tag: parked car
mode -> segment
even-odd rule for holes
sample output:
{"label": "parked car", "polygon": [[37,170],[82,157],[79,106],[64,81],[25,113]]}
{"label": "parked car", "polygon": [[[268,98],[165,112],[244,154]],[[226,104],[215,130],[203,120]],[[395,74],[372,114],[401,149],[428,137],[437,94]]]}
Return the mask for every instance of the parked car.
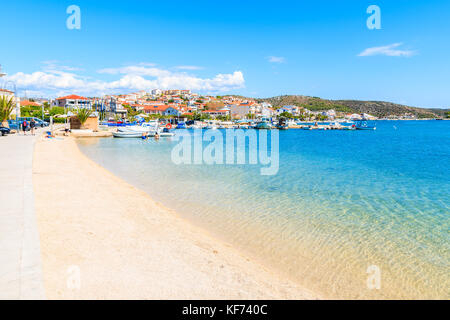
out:
{"label": "parked car", "polygon": [[10,134],[10,129],[2,126],[0,126],[0,132],[1,136],[3,136],[7,134]]}
{"label": "parked car", "polygon": [[8,120],[8,124],[9,128],[14,130],[18,130],[19,127],[17,121],[15,120]]}
{"label": "parked car", "polygon": [[39,126],[43,128],[44,127],[49,126],[49,123],[40,119],[35,118],[36,126]]}
{"label": "parked car", "polygon": [[36,124],[36,127],[42,127],[42,128],[47,126],[50,124],[47,122],[42,120],[42,119],[34,117],[18,117],[19,123],[22,123],[25,119],[29,124],[31,121],[31,119],[35,119],[34,120]]}

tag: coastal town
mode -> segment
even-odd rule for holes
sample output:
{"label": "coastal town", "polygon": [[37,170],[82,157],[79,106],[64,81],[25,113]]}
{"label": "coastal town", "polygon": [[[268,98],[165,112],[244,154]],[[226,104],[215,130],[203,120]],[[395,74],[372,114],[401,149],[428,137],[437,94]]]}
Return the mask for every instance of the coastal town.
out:
{"label": "coastal town", "polygon": [[143,300],[152,319],[286,319],[305,311],[306,304],[316,315],[320,302],[305,303],[301,300],[442,300],[450,298],[450,197],[450,174],[450,87],[448,47],[450,1],[381,1],[377,3],[324,1],[235,1],[76,1],[21,0],[3,2],[0,24],[5,32],[0,68],[0,300]]}
{"label": "coastal town", "polygon": [[[190,90],[164,90],[156,89],[149,91],[141,91],[133,93],[116,95],[106,95],[102,97],[85,97],[74,94],[58,97],[54,99],[32,98],[23,98],[15,97],[13,91],[0,88],[0,95],[12,98],[15,104],[20,104],[21,111],[25,111],[26,116],[35,116],[42,119],[42,110],[44,110],[44,119],[51,115],[61,119],[69,110],[88,109],[97,112],[105,117],[120,120],[131,120],[138,115],[146,115],[152,118],[167,117],[202,120],[206,119],[229,120],[236,120],[266,118],[270,118],[282,116],[304,120],[334,120],[337,116],[347,119],[361,119],[362,115],[349,113],[339,113],[332,109],[324,111],[311,111],[302,106],[288,105],[276,108],[265,102],[259,103],[255,99],[232,96],[221,96],[201,95]],[[13,118],[18,115],[19,109],[14,108],[11,114]],[[372,120],[377,118],[366,113],[365,117]]]}

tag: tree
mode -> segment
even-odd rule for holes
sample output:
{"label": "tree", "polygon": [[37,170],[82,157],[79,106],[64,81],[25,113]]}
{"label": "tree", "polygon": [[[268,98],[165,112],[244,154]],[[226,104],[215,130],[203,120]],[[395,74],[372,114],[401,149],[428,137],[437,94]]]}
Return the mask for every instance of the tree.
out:
{"label": "tree", "polygon": [[293,115],[291,113],[287,112],[283,112],[278,116],[282,117],[291,119],[289,118],[293,118]]}
{"label": "tree", "polygon": [[65,112],[64,107],[55,107],[57,106],[53,107],[49,110],[49,114],[50,116],[61,115],[65,114]]}
{"label": "tree", "polygon": [[86,108],[82,108],[78,110],[76,115],[80,122],[81,126],[82,129],[84,125],[84,124],[91,115],[92,113],[92,111]]}
{"label": "tree", "polygon": [[12,97],[8,99],[8,98],[4,95],[0,97],[0,122],[3,126],[8,127],[9,127],[7,120],[9,119],[12,112],[14,108],[14,104],[13,99]]}

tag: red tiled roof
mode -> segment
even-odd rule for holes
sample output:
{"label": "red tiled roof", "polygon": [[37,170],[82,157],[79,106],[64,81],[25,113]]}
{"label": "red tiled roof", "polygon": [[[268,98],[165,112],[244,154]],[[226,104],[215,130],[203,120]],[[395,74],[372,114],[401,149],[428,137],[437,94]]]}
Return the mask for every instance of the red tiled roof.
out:
{"label": "red tiled roof", "polygon": [[146,105],[142,107],[144,107],[144,110],[149,111],[164,111],[170,107],[166,105]]}
{"label": "red tiled roof", "polygon": [[67,96],[62,97],[55,99],[58,100],[65,100],[69,99],[76,100],[88,100],[90,99],[81,96],[75,95],[69,95]]}
{"label": "red tiled roof", "polygon": [[41,105],[35,102],[27,100],[23,100],[25,101],[20,101],[20,105],[23,106],[30,106],[37,107],[41,106]]}

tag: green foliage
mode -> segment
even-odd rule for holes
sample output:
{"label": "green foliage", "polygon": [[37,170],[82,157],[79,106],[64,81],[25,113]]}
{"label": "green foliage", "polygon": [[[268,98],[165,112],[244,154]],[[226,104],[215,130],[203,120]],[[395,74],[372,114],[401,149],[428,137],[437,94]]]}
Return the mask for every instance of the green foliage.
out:
{"label": "green foliage", "polygon": [[[53,118],[53,123],[65,123],[66,121],[66,119],[64,118]],[[47,121],[49,124],[50,122],[50,118],[47,118],[43,120]]]}
{"label": "green foliage", "polygon": [[450,111],[448,112],[446,112],[445,115],[446,118],[450,118]]}
{"label": "green foliage", "polygon": [[182,114],[183,119],[184,118],[187,118],[189,120],[194,120],[194,116],[189,114],[190,115],[186,114]]}
{"label": "green foliage", "polygon": [[23,106],[21,107],[20,108],[20,112],[21,116],[26,117],[38,117],[34,114],[38,112],[41,114],[42,114],[41,107],[27,106]]}
{"label": "green foliage", "polygon": [[222,115],[220,115],[216,117],[217,120],[224,121],[229,121],[231,120],[231,116],[227,115],[226,116]]}
{"label": "green foliage", "polygon": [[5,96],[1,96],[0,99],[0,123],[4,121],[8,120],[14,108],[14,104],[13,99],[12,97],[8,99],[9,98]]}
{"label": "green foliage", "polygon": [[312,98],[306,103],[301,104],[300,107],[302,107],[311,111],[324,111],[334,109],[335,111],[342,112],[348,112],[348,113],[352,112],[352,109],[346,106],[329,101],[320,99],[318,98]]}
{"label": "green foliage", "polygon": [[50,116],[61,115],[65,114],[65,110],[64,107],[55,107],[57,106],[53,107],[49,110],[49,114]]}
{"label": "green foliage", "polygon": [[320,114],[316,116],[316,120],[320,121],[324,121],[328,119],[328,116]]}
{"label": "green foliage", "polygon": [[86,108],[80,108],[77,112],[76,114],[82,126],[83,126],[92,113],[92,111]]}
{"label": "green foliage", "polygon": [[283,112],[280,114],[280,117],[290,118],[289,119],[293,118],[293,115],[291,113],[287,112]]}
{"label": "green foliage", "polygon": [[211,116],[209,114],[198,112],[194,112],[193,117],[192,115],[192,120],[200,121],[207,120],[211,119]]}
{"label": "green foliage", "polygon": [[138,115],[140,112],[135,110],[131,107],[128,105],[123,105],[124,107],[127,111],[127,116],[130,118],[132,118]]}

